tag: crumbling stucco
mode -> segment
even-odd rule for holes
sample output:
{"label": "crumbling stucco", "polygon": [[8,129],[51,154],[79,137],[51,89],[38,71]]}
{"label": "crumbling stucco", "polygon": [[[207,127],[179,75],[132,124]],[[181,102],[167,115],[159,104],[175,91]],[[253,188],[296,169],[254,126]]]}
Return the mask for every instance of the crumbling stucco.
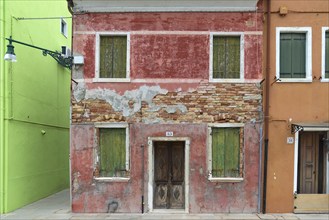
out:
{"label": "crumbling stucco", "polygon": [[79,83],[73,87],[73,95],[77,102],[86,99],[95,99],[104,100],[111,105],[114,110],[118,112],[122,112],[122,115],[126,117],[131,116],[140,110],[142,106],[143,101],[147,103],[150,107],[150,111],[158,111],[164,109],[167,113],[172,114],[179,110],[183,113],[187,113],[187,108],[183,104],[171,105],[164,105],[166,104],[157,105],[152,102],[154,97],[159,94],[166,95],[169,90],[163,89],[159,86],[150,86],[142,85],[139,89],[133,90],[127,90],[122,96],[113,90],[101,88],[93,89],[88,90],[84,83]]}
{"label": "crumbling stucco", "polygon": [[79,83],[77,84],[72,84],[73,90],[73,95],[77,102],[80,102],[85,97],[86,93],[85,83]]}
{"label": "crumbling stucco", "polygon": [[80,174],[81,173],[77,172],[73,174],[73,179],[72,190],[73,192],[77,192],[78,191],[80,187],[79,184],[79,180]]}

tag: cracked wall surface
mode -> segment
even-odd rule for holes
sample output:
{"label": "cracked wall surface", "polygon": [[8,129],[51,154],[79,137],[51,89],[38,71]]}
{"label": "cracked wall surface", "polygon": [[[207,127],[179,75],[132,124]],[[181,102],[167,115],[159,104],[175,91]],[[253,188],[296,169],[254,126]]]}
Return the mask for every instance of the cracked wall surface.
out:
{"label": "cracked wall surface", "polygon": [[[258,179],[259,157],[260,131],[261,123],[247,123],[244,127],[244,180],[238,183],[230,182],[212,182],[208,180],[207,159],[207,152],[206,148],[207,140],[207,131],[208,127],[206,123],[190,124],[156,124],[134,123],[129,126],[130,144],[130,149],[131,155],[130,159],[131,167],[129,180],[124,182],[117,181],[106,182],[93,179],[94,163],[92,159],[94,145],[89,143],[94,142],[94,130],[95,128],[93,124],[76,124],[71,126],[72,137],[73,143],[71,143],[73,191],[72,206],[73,212],[98,212],[105,213],[109,211],[108,205],[115,201],[119,204],[115,212],[120,213],[125,213],[130,212],[137,213],[141,213],[141,196],[144,195],[145,212],[148,212],[147,205],[148,186],[147,163],[153,158],[148,158],[146,147],[148,143],[148,137],[163,137],[166,131],[172,131],[175,137],[189,137],[190,142],[189,163],[189,208],[189,213],[216,213],[221,212],[232,213],[252,213],[257,212],[257,200],[259,196]],[[144,188],[142,188],[142,181],[144,181]],[[144,152],[141,146],[145,146]],[[142,167],[144,162],[144,174]]]}
{"label": "cracked wall surface", "polygon": [[[149,192],[147,163],[154,158],[148,158],[147,152],[142,150],[142,146],[148,146],[148,137],[165,137],[167,131],[173,132],[173,137],[183,137],[190,140],[189,165],[189,196],[188,211],[194,213],[234,212],[249,213],[258,212],[259,190],[259,152],[262,122],[262,87],[259,83],[262,79],[262,14],[250,12],[246,13],[91,13],[76,15],[74,26],[74,52],[84,56],[85,62],[83,66],[73,67],[73,77],[78,83],[72,85],[71,145],[72,167],[72,212],[99,212],[136,213],[141,212],[141,197],[145,196],[144,209],[148,213],[147,205]],[[223,123],[240,123],[244,125],[243,166],[243,182],[212,182],[208,180],[207,160],[208,128],[209,124],[220,124]],[[96,146],[96,124],[125,122],[129,128],[130,178],[126,182],[94,180],[94,155]],[[209,81],[210,32],[244,32],[244,81],[237,83],[215,83]],[[96,32],[130,32],[130,75],[129,82],[94,82],[95,72],[95,54]],[[263,8],[261,2],[258,7]]]}
{"label": "cracked wall surface", "polygon": [[158,109],[165,108],[169,112],[174,113],[178,109],[185,109],[180,105],[176,106],[156,105],[152,102],[154,97],[159,94],[167,94],[168,91],[157,86],[142,86],[136,90],[129,90],[125,91],[123,95],[118,94],[116,91],[108,89],[102,88],[92,89],[88,90],[85,88],[83,83],[76,85],[73,89],[73,95],[76,101],[79,102],[82,100],[96,100],[94,99],[102,100],[109,104],[115,112],[121,113],[125,117],[132,116],[142,108],[142,102],[146,102],[155,112]]}

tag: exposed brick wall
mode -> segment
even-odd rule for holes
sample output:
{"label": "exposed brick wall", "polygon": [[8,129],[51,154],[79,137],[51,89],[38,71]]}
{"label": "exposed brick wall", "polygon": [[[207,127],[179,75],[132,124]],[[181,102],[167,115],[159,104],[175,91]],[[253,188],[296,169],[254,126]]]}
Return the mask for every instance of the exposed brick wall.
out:
{"label": "exposed brick wall", "polygon": [[[78,102],[72,97],[72,123],[91,122],[123,122],[166,123],[214,123],[231,122],[242,123],[254,120],[260,120],[262,111],[262,91],[259,85],[251,83],[245,84],[215,83],[200,83],[197,88],[186,91],[170,91],[166,94],[160,94],[154,97],[152,103],[160,107],[156,109],[152,109],[147,102],[142,102],[142,106],[140,110],[131,116],[124,117],[120,111],[115,111],[110,104],[104,100],[94,99],[89,99]],[[185,113],[178,109],[167,112],[166,107],[181,105],[187,108]],[[130,99],[129,104],[133,108],[134,101]]]}

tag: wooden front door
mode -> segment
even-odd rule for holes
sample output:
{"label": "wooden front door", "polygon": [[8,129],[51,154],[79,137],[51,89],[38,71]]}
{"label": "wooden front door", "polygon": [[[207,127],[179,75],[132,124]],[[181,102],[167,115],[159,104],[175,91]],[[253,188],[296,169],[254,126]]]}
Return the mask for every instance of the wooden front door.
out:
{"label": "wooden front door", "polygon": [[326,162],[327,158],[326,156],[327,152],[327,148],[323,141],[326,139],[326,134],[322,132],[302,132],[300,137],[299,160],[299,176],[298,193],[303,194],[321,194],[326,192],[326,187],[327,183],[326,178],[326,169],[327,171]]}
{"label": "wooden front door", "polygon": [[184,162],[185,158],[184,153],[184,147],[185,143],[181,141],[160,141],[154,143],[154,197],[153,201],[155,209],[185,209],[185,185],[184,176],[185,172],[184,167]]}
{"label": "wooden front door", "polygon": [[317,193],[317,177],[316,173],[318,169],[317,168],[317,156],[319,139],[319,135],[318,135],[314,132],[306,132],[301,135],[300,156],[300,171],[299,169],[300,175],[300,193],[305,194],[312,194]]}
{"label": "wooden front door", "polygon": [[326,146],[325,141],[327,137],[326,133],[322,132],[301,132],[300,137],[299,149],[298,156],[298,175],[297,194],[295,195],[294,206],[294,213],[310,213],[314,212],[319,213],[328,213],[329,209],[328,204],[329,199],[329,195],[326,189],[328,182],[327,172],[328,168],[327,164],[328,156],[327,158],[328,151]]}

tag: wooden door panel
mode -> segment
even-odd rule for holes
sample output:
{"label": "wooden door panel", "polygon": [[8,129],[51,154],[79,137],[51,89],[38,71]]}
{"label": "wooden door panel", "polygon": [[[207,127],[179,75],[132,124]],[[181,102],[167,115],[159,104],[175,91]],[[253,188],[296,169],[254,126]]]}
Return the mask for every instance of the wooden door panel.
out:
{"label": "wooden door panel", "polygon": [[299,160],[300,166],[300,193],[310,194],[315,193],[316,193],[316,180],[315,176],[316,168],[316,160],[315,155],[318,148],[317,149],[316,135],[312,132],[306,132],[308,133],[303,133],[301,137],[301,149],[300,162]]}
{"label": "wooden door panel", "polygon": [[171,208],[177,209],[181,209],[184,208],[184,191],[183,187],[184,188],[182,184],[178,184],[180,185],[172,185],[171,190],[172,188],[170,196]]}
{"label": "wooden door panel", "polygon": [[306,146],[305,149],[306,147],[305,152],[306,150],[305,154],[306,152],[305,157],[305,163],[310,164],[314,165],[313,164],[314,160],[313,154],[314,154],[313,146]]}
{"label": "wooden door panel", "polygon": [[155,208],[167,208],[168,200],[168,185],[166,184],[156,184],[154,199],[155,200],[154,202]]}
{"label": "wooden door panel", "polygon": [[313,165],[305,165],[305,181],[309,180],[312,181],[313,175]]}
{"label": "wooden door panel", "polygon": [[180,182],[184,181],[184,146],[178,142],[176,143],[174,143],[172,147],[172,182]]}
{"label": "wooden door panel", "polygon": [[313,184],[310,180],[309,182],[305,182],[304,187],[304,194],[311,194],[313,190]]}
{"label": "wooden door panel", "polygon": [[155,146],[154,153],[154,179],[155,183],[154,196],[154,207],[157,208],[167,208],[168,204],[168,191],[169,191],[168,187],[169,173],[168,148],[165,142],[158,142]]}
{"label": "wooden door panel", "polygon": [[160,181],[167,182],[169,177],[169,170],[168,151],[168,147],[163,142],[159,142],[155,149],[155,164],[154,162],[155,168],[154,166],[155,171],[154,175],[154,179],[156,182]]}
{"label": "wooden door panel", "polygon": [[185,198],[184,189],[185,185],[184,180],[184,142],[155,142],[154,147],[154,208],[157,209],[170,209],[181,209],[185,207]]}
{"label": "wooden door panel", "polygon": [[314,193],[315,193],[314,190],[314,168],[315,170],[314,165],[315,161],[314,160],[314,150],[312,145],[310,146],[305,146],[305,154],[304,169],[304,190],[303,188],[304,193],[309,193],[307,194]]}

